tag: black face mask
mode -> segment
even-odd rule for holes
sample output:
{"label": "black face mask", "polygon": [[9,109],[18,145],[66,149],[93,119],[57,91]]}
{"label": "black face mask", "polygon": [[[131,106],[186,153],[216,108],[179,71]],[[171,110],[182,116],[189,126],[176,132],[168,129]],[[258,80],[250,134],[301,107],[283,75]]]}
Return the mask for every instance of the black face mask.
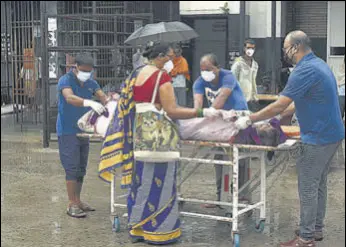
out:
{"label": "black face mask", "polygon": [[290,52],[294,47],[295,46],[291,46],[286,53],[285,49],[284,52],[284,60],[289,64],[293,65],[295,64],[294,57],[294,56],[296,52],[293,54],[291,54],[291,57],[288,55]]}

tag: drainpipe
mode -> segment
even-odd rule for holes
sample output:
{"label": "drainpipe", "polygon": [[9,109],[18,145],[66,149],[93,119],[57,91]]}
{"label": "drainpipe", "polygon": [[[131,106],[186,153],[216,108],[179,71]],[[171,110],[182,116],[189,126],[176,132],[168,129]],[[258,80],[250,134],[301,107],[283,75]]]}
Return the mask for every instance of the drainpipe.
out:
{"label": "drainpipe", "polygon": [[245,5],[245,1],[240,1],[240,14],[239,37],[240,38],[239,43],[239,52],[241,56],[243,52],[243,43],[245,39],[245,26],[246,20]]}
{"label": "drainpipe", "polygon": [[276,67],[277,62],[276,55],[276,1],[271,1],[271,29],[272,45],[273,49],[272,50],[272,60],[271,58],[272,64],[272,74],[271,79],[272,77],[271,84],[271,93],[272,93],[276,94],[277,86],[277,81],[276,76],[277,78]]}

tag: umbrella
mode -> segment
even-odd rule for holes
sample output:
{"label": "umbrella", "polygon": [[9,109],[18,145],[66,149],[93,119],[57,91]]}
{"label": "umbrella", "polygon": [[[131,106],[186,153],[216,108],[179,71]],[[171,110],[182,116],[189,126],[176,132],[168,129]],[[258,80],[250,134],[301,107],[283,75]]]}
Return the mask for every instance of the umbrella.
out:
{"label": "umbrella", "polygon": [[158,41],[171,43],[176,42],[184,41],[192,39],[198,37],[198,35],[192,28],[185,24],[181,22],[176,21],[174,22],[163,22],[152,24],[148,24],[132,33],[129,38],[125,42],[125,44],[134,45],[144,45],[151,41],[154,42]]}

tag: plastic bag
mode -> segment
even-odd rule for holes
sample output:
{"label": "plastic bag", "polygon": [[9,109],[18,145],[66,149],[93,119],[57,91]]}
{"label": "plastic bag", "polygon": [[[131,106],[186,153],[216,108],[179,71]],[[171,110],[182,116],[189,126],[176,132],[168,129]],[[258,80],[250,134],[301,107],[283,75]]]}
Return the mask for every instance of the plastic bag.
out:
{"label": "plastic bag", "polygon": [[103,114],[101,116],[92,110],[89,111],[80,118],[77,124],[80,129],[84,132],[89,133],[101,135],[103,137],[107,136],[106,135],[107,130],[110,123],[113,118],[117,105],[117,95],[113,95],[112,97],[105,106],[105,107],[107,111]]}

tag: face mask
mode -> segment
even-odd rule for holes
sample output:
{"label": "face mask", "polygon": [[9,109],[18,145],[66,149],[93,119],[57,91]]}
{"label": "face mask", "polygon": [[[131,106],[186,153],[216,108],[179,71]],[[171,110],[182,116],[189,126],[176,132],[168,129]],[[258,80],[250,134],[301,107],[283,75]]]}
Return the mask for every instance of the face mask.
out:
{"label": "face mask", "polygon": [[290,48],[289,48],[287,52],[286,51],[284,55],[284,59],[288,64],[295,65],[296,63],[294,57],[294,56],[297,52],[298,51],[294,51],[292,52],[293,49],[296,49],[292,47]]}
{"label": "face mask", "polygon": [[216,77],[214,73],[215,72],[209,71],[202,71],[201,74],[201,76],[203,79],[204,80],[208,82],[209,82],[213,81]]}
{"label": "face mask", "polygon": [[255,51],[254,49],[250,48],[251,49],[246,49],[246,52],[245,52],[247,56],[252,57]]}
{"label": "face mask", "polygon": [[174,66],[173,62],[170,60],[169,61],[165,63],[163,69],[166,70],[167,73],[169,73],[173,70]]}
{"label": "face mask", "polygon": [[78,79],[82,82],[84,82],[91,78],[91,74],[93,73],[89,72],[78,71],[77,76]]}

